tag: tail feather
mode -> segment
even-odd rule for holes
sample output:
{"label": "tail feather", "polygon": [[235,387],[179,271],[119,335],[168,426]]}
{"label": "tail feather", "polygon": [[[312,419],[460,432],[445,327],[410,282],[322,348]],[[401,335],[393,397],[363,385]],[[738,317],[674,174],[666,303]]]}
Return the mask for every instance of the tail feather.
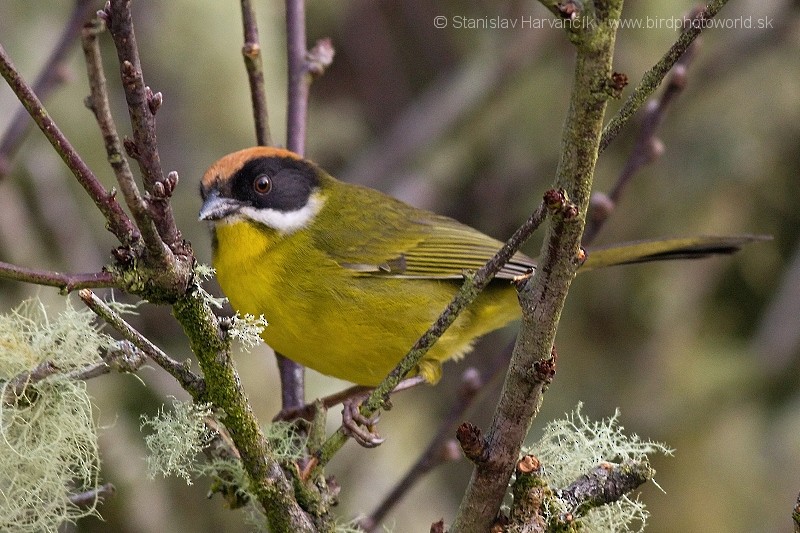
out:
{"label": "tail feather", "polygon": [[760,235],[738,235],[734,236],[701,236],[680,238],[638,241],[619,244],[606,248],[591,250],[587,251],[587,258],[580,270],[585,271],[616,265],[628,264],[678,259],[697,259],[715,255],[727,255],[737,252],[745,245],[751,243],[771,240],[772,236]]}

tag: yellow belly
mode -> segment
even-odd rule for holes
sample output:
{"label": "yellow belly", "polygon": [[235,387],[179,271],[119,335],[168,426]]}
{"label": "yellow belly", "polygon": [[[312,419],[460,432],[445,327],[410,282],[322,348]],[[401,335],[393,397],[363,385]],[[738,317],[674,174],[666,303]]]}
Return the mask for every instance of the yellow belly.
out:
{"label": "yellow belly", "polygon": [[[264,315],[269,324],[262,334],[264,341],[282,355],[325,374],[363,385],[376,385],[385,377],[447,305],[460,284],[450,281],[402,279],[359,274],[341,267],[307,245],[300,234],[293,235],[291,248],[278,238],[270,242],[263,232],[248,223],[217,226],[218,237],[225,232],[215,250],[214,263],[220,285],[234,308],[242,314]],[[515,292],[509,283],[500,282],[481,295],[475,304],[467,309],[428,353],[417,370],[431,383],[439,379],[441,362],[468,352],[474,339],[519,317],[519,311]]]}

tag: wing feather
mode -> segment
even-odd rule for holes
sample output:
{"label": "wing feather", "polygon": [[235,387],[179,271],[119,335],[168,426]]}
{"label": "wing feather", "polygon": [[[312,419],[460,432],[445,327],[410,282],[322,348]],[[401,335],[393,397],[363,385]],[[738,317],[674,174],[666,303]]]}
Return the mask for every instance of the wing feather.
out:
{"label": "wing feather", "polygon": [[[342,224],[328,225],[335,228],[325,236],[325,241],[316,243],[339,265],[352,271],[356,275],[367,276],[423,279],[462,279],[465,270],[478,270],[503,246],[501,242],[453,219],[410,207],[373,190],[347,185],[345,194],[351,196],[336,207],[337,219],[359,220],[357,239],[352,228]],[[495,277],[508,279],[524,274],[535,267],[535,261],[519,252]],[[376,203],[375,194],[380,195],[381,212],[355,212],[355,206]]]}

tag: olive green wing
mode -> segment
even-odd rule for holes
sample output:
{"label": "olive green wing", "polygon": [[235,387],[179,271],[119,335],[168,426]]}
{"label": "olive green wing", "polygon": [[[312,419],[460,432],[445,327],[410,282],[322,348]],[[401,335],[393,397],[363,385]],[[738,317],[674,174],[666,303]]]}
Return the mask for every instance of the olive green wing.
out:
{"label": "olive green wing", "polygon": [[[464,270],[478,270],[502,248],[502,243],[453,219],[409,206],[373,190],[347,185],[347,194],[339,195],[344,201],[320,216],[334,216],[340,220],[350,220],[352,225],[327,223],[326,227],[333,228],[317,246],[325,250],[330,258],[358,275],[418,279],[462,279]],[[506,279],[525,274],[535,266],[535,261],[519,252],[495,277]],[[379,205],[379,208],[363,210],[366,205]]]}
{"label": "olive green wing", "polygon": [[[444,217],[437,217],[422,223],[429,227],[429,231],[413,246],[408,247],[389,263],[390,270],[382,274],[398,277],[436,279],[461,279],[465,270],[478,270],[498,252],[504,244],[470,227]],[[495,277],[502,279],[508,279],[527,274],[535,265],[535,261],[519,252],[505,265],[500,270]]]}

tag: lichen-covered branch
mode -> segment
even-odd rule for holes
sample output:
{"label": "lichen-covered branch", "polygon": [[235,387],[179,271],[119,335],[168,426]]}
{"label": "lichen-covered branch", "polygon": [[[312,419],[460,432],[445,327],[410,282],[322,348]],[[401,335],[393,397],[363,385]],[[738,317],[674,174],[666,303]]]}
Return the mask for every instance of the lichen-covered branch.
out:
{"label": "lichen-covered branch", "polygon": [[232,361],[229,343],[221,334],[217,320],[202,295],[195,291],[190,291],[173,305],[173,313],[186,331],[193,352],[197,357],[205,379],[206,391],[201,400],[211,402],[224,416],[223,420],[240,455],[244,466],[253,484],[252,490],[264,510],[273,531],[316,532],[312,521],[294,498],[294,490],[277,461],[271,458],[269,447],[252,411]]}

